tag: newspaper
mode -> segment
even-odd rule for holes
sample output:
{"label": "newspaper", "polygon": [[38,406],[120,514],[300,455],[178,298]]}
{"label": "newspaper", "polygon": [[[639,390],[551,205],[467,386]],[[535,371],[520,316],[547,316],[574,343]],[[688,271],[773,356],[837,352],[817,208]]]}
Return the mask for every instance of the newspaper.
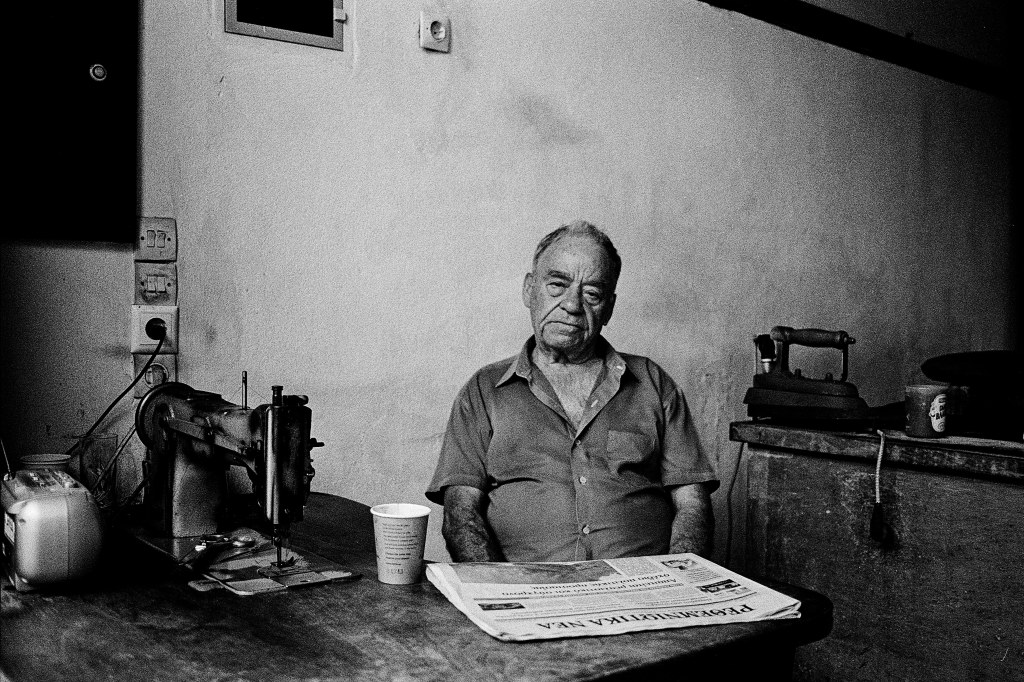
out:
{"label": "newspaper", "polygon": [[800,618],[799,601],[735,573],[697,555],[682,553],[665,555],[573,562],[515,563],[480,562],[476,563],[431,563],[426,568],[427,578],[462,612],[488,634],[505,642],[583,636],[609,635],[635,631],[792,618]]}

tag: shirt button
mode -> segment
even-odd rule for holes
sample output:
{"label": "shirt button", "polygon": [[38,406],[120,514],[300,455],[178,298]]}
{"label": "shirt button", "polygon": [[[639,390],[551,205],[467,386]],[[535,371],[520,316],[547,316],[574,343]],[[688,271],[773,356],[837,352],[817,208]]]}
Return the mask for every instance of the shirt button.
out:
{"label": "shirt button", "polygon": [[591,531],[591,530],[588,525],[586,525],[582,528],[582,532],[585,534],[589,534]]}
{"label": "shirt button", "polygon": [[585,476],[580,476],[579,478],[579,482],[582,484],[586,484],[587,482],[587,477]]}

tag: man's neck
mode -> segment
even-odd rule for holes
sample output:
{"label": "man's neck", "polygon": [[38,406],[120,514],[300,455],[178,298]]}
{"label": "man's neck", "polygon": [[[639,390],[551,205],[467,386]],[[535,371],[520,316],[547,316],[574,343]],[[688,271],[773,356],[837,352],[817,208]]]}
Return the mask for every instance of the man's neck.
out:
{"label": "man's neck", "polygon": [[604,360],[591,351],[587,360],[565,358],[543,353],[536,346],[531,354],[532,362],[546,378],[556,395],[566,415],[574,427],[578,429],[589,402],[590,396],[604,371]]}
{"label": "man's neck", "polygon": [[540,344],[535,344],[530,357],[536,366],[543,368],[551,367],[555,369],[566,366],[588,366],[602,363],[603,359],[598,352],[598,344],[594,343],[578,352],[568,352],[555,349],[542,349]]}

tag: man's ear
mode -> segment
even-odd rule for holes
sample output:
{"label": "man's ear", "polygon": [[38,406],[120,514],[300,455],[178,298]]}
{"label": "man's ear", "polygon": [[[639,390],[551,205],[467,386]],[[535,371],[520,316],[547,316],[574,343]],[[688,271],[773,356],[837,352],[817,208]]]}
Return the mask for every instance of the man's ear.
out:
{"label": "man's ear", "polygon": [[602,316],[602,327],[608,324],[611,318],[614,308],[616,300],[616,296],[613,292],[609,298],[607,307]]}
{"label": "man's ear", "polygon": [[524,304],[527,308],[531,308],[533,284],[533,276],[532,272],[527,272],[524,278],[522,290],[522,299]]}

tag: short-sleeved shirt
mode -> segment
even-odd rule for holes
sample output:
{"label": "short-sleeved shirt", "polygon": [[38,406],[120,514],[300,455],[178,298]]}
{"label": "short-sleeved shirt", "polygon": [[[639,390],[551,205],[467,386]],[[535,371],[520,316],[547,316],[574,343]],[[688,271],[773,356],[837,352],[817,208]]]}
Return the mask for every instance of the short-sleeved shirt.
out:
{"label": "short-sleeved shirt", "polygon": [[487,494],[486,519],[507,561],[569,561],[667,553],[674,510],[668,489],[681,484],[708,483],[711,490],[719,486],[714,469],[699,447],[682,392],[668,374],[647,357],[617,353],[604,339],[599,340],[605,363],[577,429],[568,418],[549,382],[530,360],[534,340],[530,338],[517,356],[483,367],[466,383],[455,400],[434,476],[425,495],[434,502],[443,503],[443,488],[454,485],[474,486]]}

